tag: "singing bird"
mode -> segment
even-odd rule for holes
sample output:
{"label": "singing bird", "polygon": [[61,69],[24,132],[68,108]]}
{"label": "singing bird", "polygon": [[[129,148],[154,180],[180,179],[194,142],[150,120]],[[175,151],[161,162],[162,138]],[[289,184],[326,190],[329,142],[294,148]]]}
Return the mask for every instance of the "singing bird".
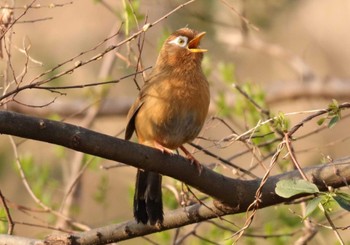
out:
{"label": "singing bird", "polygon": [[[181,148],[193,163],[194,159],[183,146],[183,144],[192,141],[200,132],[207,116],[210,99],[209,84],[202,70],[201,65],[203,54],[206,50],[199,47],[200,41],[206,32],[198,32],[184,27],[171,34],[166,40],[161,49],[155,65],[148,79],[145,83],[128,114],[128,122],[124,139],[129,140],[135,130],[139,144],[156,148],[164,152],[172,153],[174,149]],[[138,169],[137,173],[134,200],[134,216],[137,222],[154,225],[163,223],[163,210],[161,186],[162,178],[160,174],[146,170]]]}

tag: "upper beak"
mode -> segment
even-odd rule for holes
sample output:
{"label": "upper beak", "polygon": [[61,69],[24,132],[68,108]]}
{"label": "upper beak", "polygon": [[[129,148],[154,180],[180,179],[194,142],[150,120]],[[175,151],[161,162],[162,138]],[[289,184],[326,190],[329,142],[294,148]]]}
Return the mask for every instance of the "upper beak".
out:
{"label": "upper beak", "polygon": [[207,52],[207,49],[200,49],[199,46],[200,41],[202,38],[206,33],[207,32],[202,32],[198,34],[189,42],[187,49],[188,47],[188,50],[195,53],[198,52]]}

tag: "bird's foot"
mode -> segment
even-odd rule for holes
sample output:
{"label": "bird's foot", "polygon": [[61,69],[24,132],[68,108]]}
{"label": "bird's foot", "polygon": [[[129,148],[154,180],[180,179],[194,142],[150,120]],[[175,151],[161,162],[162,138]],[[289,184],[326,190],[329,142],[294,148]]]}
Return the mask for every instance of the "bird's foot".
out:
{"label": "bird's foot", "polygon": [[154,146],[157,150],[158,149],[163,153],[167,153],[171,155],[175,154],[174,153],[174,151],[170,149],[163,146],[157,142],[154,142]]}
{"label": "bird's foot", "polygon": [[199,173],[199,175],[200,175],[203,169],[203,167],[199,162],[199,161],[195,159],[195,158],[184,146],[180,146],[180,149],[184,152],[186,156],[190,161],[192,165],[195,165]]}

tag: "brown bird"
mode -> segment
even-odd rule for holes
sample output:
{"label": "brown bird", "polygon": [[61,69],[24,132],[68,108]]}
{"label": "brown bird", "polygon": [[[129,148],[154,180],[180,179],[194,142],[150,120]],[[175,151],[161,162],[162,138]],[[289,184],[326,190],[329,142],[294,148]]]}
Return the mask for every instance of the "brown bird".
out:
{"label": "brown bird", "polygon": [[[199,47],[200,41],[206,32],[199,33],[188,28],[182,28],[170,35],[163,45],[154,68],[141,90],[139,95],[128,113],[128,123],[126,129],[125,139],[129,140],[135,130],[139,143],[145,145],[159,149],[163,152],[171,152],[180,147],[191,161],[199,164],[183,146],[183,144],[192,141],[201,131],[207,115],[210,100],[209,85],[201,67],[203,53],[208,51]],[[160,174],[138,168],[134,198],[134,216],[137,222],[145,224],[149,221],[151,225],[163,223],[163,211],[161,185],[162,179]]]}

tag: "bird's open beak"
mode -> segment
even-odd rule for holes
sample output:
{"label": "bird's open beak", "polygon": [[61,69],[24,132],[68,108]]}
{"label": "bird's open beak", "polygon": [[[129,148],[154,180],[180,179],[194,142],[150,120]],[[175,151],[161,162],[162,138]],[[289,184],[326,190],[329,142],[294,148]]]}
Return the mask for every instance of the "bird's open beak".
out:
{"label": "bird's open beak", "polygon": [[202,38],[206,33],[207,32],[202,32],[200,33],[193,38],[189,43],[187,49],[188,47],[188,50],[192,52],[197,53],[207,52],[207,49],[200,49],[199,46],[200,41]]}

